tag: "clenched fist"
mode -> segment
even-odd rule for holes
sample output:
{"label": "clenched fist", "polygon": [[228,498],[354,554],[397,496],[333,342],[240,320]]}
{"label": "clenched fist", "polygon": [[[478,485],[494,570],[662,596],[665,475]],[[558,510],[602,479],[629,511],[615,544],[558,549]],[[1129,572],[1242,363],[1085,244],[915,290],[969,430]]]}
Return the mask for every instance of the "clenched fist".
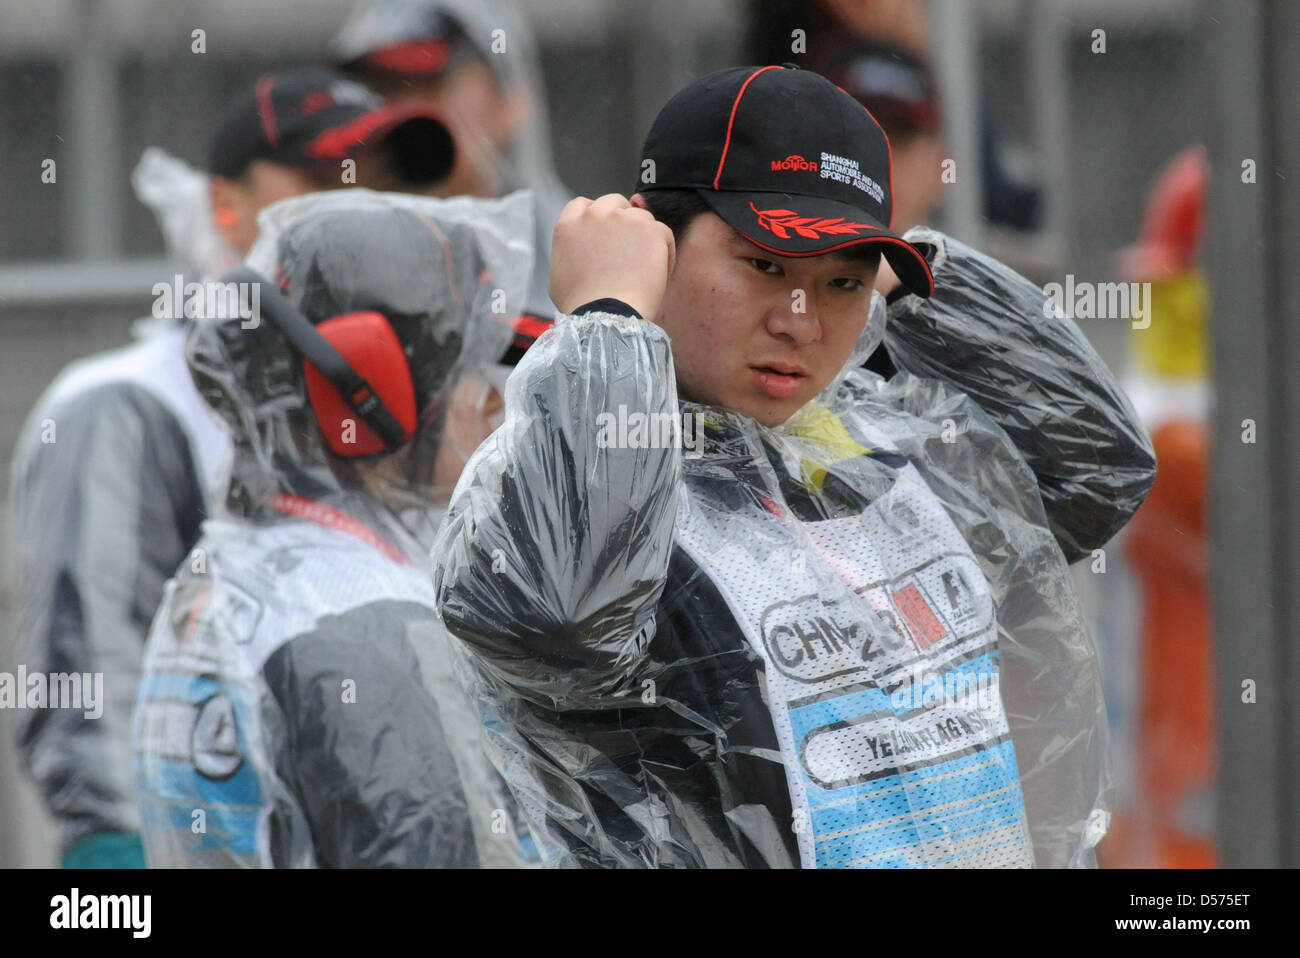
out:
{"label": "clenched fist", "polygon": [[671,229],[655,220],[647,210],[634,207],[625,196],[610,193],[594,201],[580,197],[570,201],[560,215],[554,231],[549,292],[557,308],[566,313],[598,298],[616,298],[628,304],[647,320],[656,321],[675,258],[675,245]]}

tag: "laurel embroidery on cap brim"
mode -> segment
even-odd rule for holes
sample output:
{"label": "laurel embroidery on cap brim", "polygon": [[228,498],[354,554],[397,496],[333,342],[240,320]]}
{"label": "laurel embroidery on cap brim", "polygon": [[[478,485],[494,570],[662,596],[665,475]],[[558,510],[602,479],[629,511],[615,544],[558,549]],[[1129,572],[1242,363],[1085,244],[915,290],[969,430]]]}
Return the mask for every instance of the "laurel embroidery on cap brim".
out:
{"label": "laurel embroidery on cap brim", "polygon": [[812,217],[801,217],[797,212],[781,209],[758,210],[751,201],[750,208],[757,214],[759,225],[779,238],[788,239],[790,229],[802,238],[816,239],[823,235],[855,235],[860,229],[879,229],[868,224],[848,222],[842,217],[829,219]]}

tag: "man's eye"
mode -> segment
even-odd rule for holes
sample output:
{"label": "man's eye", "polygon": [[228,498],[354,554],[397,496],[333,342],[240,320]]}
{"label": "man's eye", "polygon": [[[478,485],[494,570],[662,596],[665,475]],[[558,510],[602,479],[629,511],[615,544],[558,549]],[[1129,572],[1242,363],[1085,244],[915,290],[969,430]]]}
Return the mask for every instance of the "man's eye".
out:
{"label": "man's eye", "polygon": [[777,275],[780,271],[779,267],[773,262],[757,258],[751,258],[747,261],[760,272],[771,275]]}
{"label": "man's eye", "polygon": [[838,278],[832,281],[832,285],[847,291],[857,291],[863,289],[865,284],[861,279],[844,277],[846,278]]}

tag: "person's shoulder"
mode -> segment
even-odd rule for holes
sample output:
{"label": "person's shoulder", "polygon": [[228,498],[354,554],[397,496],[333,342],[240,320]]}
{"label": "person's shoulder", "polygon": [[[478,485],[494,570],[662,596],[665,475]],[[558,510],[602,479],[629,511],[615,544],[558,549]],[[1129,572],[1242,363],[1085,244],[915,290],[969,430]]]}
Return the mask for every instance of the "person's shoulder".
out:
{"label": "person's shoulder", "polygon": [[436,607],[431,579],[413,566],[401,564],[345,531],[308,521],[280,517],[271,522],[225,519],[205,523],[204,543],[211,553],[207,557],[218,588],[240,607],[248,625],[244,640],[254,663],[263,661],[284,643],[314,636],[330,619],[357,614],[357,610],[375,606],[401,606],[427,609],[432,616]]}
{"label": "person's shoulder", "polygon": [[37,406],[49,408],[78,401],[81,397],[116,390],[126,390],[145,381],[159,381],[159,365],[168,358],[179,357],[183,363],[185,328],[177,324],[142,319],[133,328],[134,339],[127,344],[80,358],[69,363],[57,374],[38,401]]}
{"label": "person's shoulder", "polygon": [[175,376],[175,368],[184,366],[184,330],[174,324],[168,326],[152,323],[137,330],[137,339],[132,343],[73,361],[60,371],[37,399],[29,413],[25,432],[47,420],[73,428],[129,417],[180,420],[179,403],[171,394],[194,388],[188,378]]}

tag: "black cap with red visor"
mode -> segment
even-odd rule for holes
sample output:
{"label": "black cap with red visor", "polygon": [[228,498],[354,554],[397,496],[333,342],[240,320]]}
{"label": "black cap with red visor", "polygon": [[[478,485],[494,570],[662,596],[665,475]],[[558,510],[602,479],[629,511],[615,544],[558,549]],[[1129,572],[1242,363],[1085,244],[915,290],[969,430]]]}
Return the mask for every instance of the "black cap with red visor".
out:
{"label": "black cap with red visor", "polygon": [[701,77],[672,98],[660,113],[647,136],[643,152],[641,192],[659,189],[693,189],[722,220],[755,245],[783,257],[817,256],[856,245],[876,245],[906,289],[925,298],[933,293],[934,279],[922,251],[892,232],[892,164],[888,139],[877,122],[857,100],[820,75],[793,66],[735,67]]}

